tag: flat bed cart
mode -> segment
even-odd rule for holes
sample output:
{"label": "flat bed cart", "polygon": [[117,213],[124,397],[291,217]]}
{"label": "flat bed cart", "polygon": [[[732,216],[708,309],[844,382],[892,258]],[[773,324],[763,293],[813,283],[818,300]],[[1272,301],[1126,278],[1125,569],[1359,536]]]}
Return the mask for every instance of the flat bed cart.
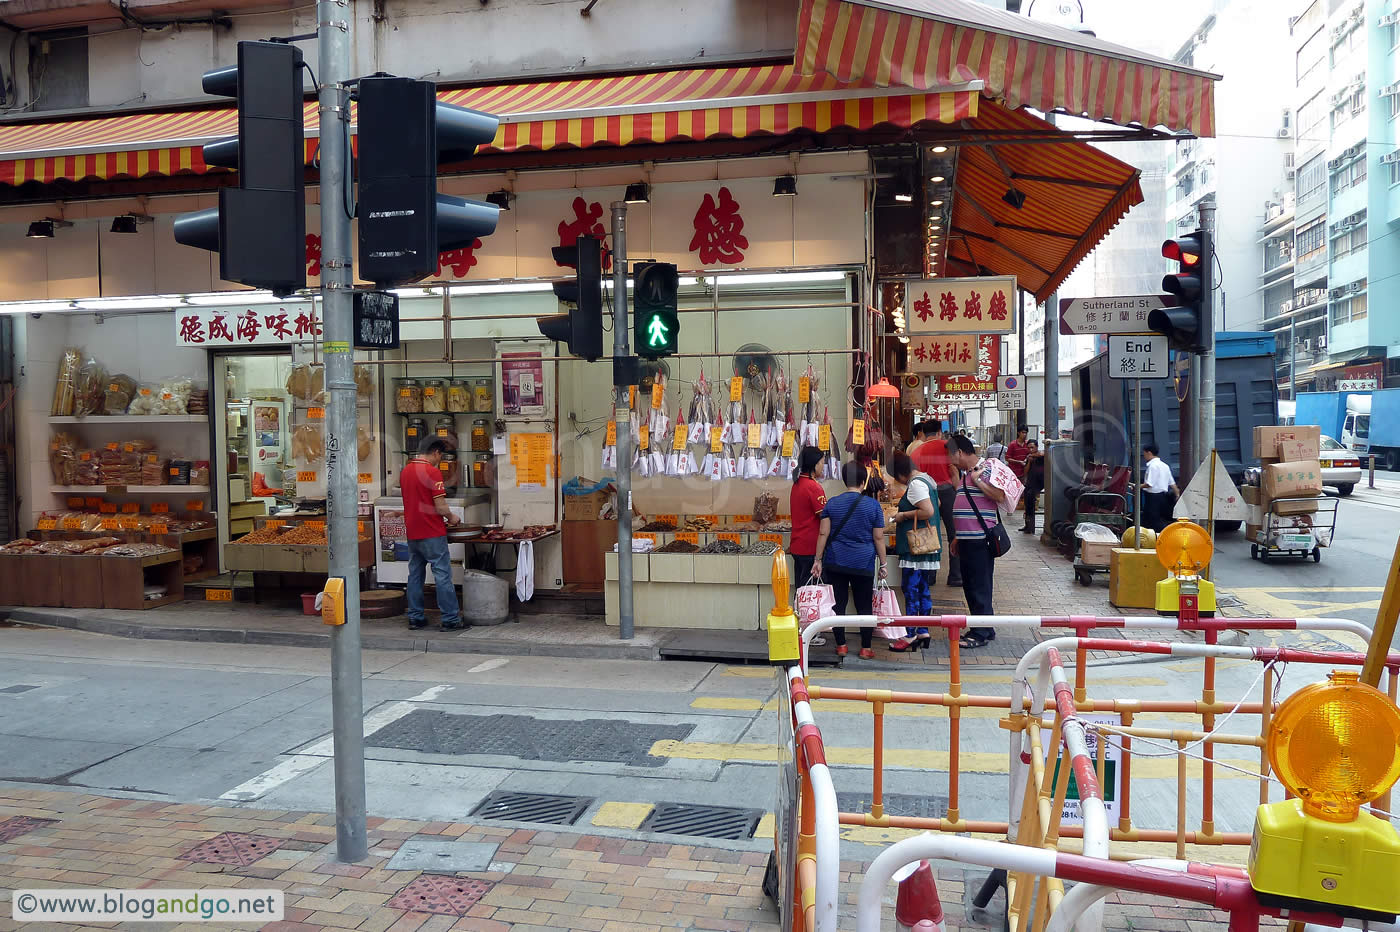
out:
{"label": "flat bed cart", "polygon": [[[1256,540],[1251,540],[1251,557],[1266,562],[1279,556],[1307,559],[1310,555],[1314,562],[1321,562],[1321,548],[1329,547],[1335,532],[1339,499],[1319,496],[1306,498],[1284,498],[1272,500],[1264,516],[1264,524]],[[1316,509],[1310,512],[1301,511],[1310,504]],[[1286,508],[1288,513],[1280,513],[1280,507]]]}

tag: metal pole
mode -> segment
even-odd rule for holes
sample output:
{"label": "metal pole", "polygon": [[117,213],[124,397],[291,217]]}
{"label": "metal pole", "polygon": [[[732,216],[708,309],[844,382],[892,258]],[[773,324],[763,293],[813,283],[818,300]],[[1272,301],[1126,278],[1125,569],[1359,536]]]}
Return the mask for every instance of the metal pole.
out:
{"label": "metal pole", "polygon": [[[1050,295],[1045,304],[1044,338],[1045,350],[1044,392],[1046,436],[1047,441],[1059,439],[1058,390],[1059,360],[1059,295],[1057,291]],[[1051,460],[1047,454],[1046,466],[1049,470]],[[1045,487],[1050,488],[1050,480],[1047,474]]]}
{"label": "metal pole", "polygon": [[1296,401],[1297,388],[1296,390],[1296,313],[1290,320],[1290,333],[1289,340],[1290,344],[1289,361],[1290,385],[1289,398]]}
{"label": "metal pole", "polygon": [[[628,640],[633,638],[633,563],[632,556],[631,449],[629,393],[627,386],[615,386],[614,419],[618,426],[617,435],[618,547],[619,639]],[[611,203],[614,322],[614,360],[622,360],[629,356],[628,333],[626,222],[626,204],[620,201]],[[643,408],[638,397],[638,409]]]}
{"label": "metal pole", "polygon": [[352,273],[351,220],[344,207],[349,181],[349,156],[346,125],[349,118],[350,37],[351,17],[348,0],[318,0],[319,79],[320,179],[322,198],[322,270],[323,350],[328,398],[326,456],[329,559],[329,576],[345,580],[345,624],[331,627],[331,672],[337,855],[341,862],[358,862],[367,856],[358,544],[358,493],[356,447],[356,387],[353,375]]}
{"label": "metal pole", "polygon": [[1141,433],[1141,379],[1134,380],[1134,465],[1135,493],[1133,499],[1134,529],[1134,549],[1142,549],[1141,520],[1142,471],[1141,456],[1142,452]]}
{"label": "metal pole", "polygon": [[1368,488],[1375,489],[1375,475],[1376,455],[1373,453],[1369,455],[1368,478]]}
{"label": "metal pole", "polygon": [[[1201,463],[1206,463],[1215,447],[1215,424],[1216,416],[1215,393],[1215,368],[1214,336],[1216,329],[1214,291],[1214,281],[1202,282],[1203,316],[1210,330],[1205,335],[1205,351],[1200,356],[1200,393],[1198,407],[1198,427],[1196,433],[1196,460]],[[1202,247],[1208,256],[1214,256],[1213,240],[1216,204],[1214,195],[1206,195],[1198,205],[1198,210],[1201,228],[1204,232]],[[1209,263],[1213,280],[1215,264],[1213,260]]]}

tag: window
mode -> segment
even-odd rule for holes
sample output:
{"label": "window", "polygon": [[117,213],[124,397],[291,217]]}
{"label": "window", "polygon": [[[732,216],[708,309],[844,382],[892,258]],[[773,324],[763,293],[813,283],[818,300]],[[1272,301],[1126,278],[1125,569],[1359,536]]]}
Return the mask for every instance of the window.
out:
{"label": "window", "polygon": [[1333,197],[1354,186],[1364,183],[1367,177],[1367,164],[1364,152],[1363,154],[1350,160],[1331,175],[1331,190]]}
{"label": "window", "polygon": [[1298,139],[1315,142],[1320,141],[1325,142],[1325,135],[1316,132],[1327,117],[1327,102],[1323,93],[1320,92],[1298,109]]}
{"label": "window", "polygon": [[1343,125],[1354,116],[1362,112],[1365,106],[1363,90],[1358,88],[1338,102],[1330,114],[1332,130],[1334,130]]}
{"label": "window", "polygon": [[1333,68],[1337,66],[1348,59],[1358,50],[1364,48],[1366,31],[1360,27],[1360,20],[1353,19],[1348,21],[1345,27],[1348,31],[1343,35],[1336,37],[1331,46],[1331,53]]}
{"label": "window", "polygon": [[1324,30],[1318,28],[1303,44],[1296,53],[1296,83],[1302,84],[1304,80],[1313,74],[1322,63],[1326,55]]}
{"label": "window", "polygon": [[1390,185],[1393,186],[1400,184],[1400,160],[1389,162],[1389,166]]}
{"label": "window", "polygon": [[1325,248],[1325,218],[1319,218],[1297,231],[1297,247],[1296,251],[1299,263],[1305,262],[1314,257]]}
{"label": "window", "polygon": [[1389,111],[1389,119],[1393,120],[1400,115],[1400,94],[1393,94],[1388,95]]}
{"label": "window", "polygon": [[1367,305],[1366,280],[1362,279],[1336,290],[1345,291],[1343,295],[1331,301],[1331,321],[1334,326],[1365,319],[1367,315]]}
{"label": "window", "polygon": [[1325,159],[1323,155],[1319,154],[1308,161],[1299,169],[1296,180],[1297,202],[1305,201],[1323,192],[1327,183]]}
{"label": "window", "polygon": [[1367,244],[1367,225],[1364,221],[1359,224],[1335,232],[1331,241],[1331,258],[1335,260],[1351,253],[1365,248]]}

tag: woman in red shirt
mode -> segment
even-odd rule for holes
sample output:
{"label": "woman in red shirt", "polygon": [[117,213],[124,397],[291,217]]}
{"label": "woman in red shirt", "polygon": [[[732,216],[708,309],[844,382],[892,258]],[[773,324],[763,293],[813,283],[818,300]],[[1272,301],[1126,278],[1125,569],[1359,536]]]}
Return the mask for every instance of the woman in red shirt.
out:
{"label": "woman in red shirt", "polygon": [[798,587],[808,584],[815,557],[822,511],[826,505],[825,491],[817,477],[826,454],[814,447],[804,447],[801,451],[790,500],[791,527],[790,550],[795,566],[794,585]]}

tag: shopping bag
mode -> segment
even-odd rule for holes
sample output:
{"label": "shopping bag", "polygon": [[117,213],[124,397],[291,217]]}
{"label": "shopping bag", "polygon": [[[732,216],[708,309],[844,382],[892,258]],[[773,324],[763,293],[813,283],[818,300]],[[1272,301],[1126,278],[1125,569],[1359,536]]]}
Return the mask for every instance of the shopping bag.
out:
{"label": "shopping bag", "polygon": [[835,615],[835,601],[832,586],[824,584],[812,584],[799,587],[796,593],[796,609],[801,627],[805,627],[821,619]]}
{"label": "shopping bag", "polygon": [[893,589],[887,586],[880,586],[873,592],[873,614],[879,617],[896,617],[902,614],[896,594]]}

